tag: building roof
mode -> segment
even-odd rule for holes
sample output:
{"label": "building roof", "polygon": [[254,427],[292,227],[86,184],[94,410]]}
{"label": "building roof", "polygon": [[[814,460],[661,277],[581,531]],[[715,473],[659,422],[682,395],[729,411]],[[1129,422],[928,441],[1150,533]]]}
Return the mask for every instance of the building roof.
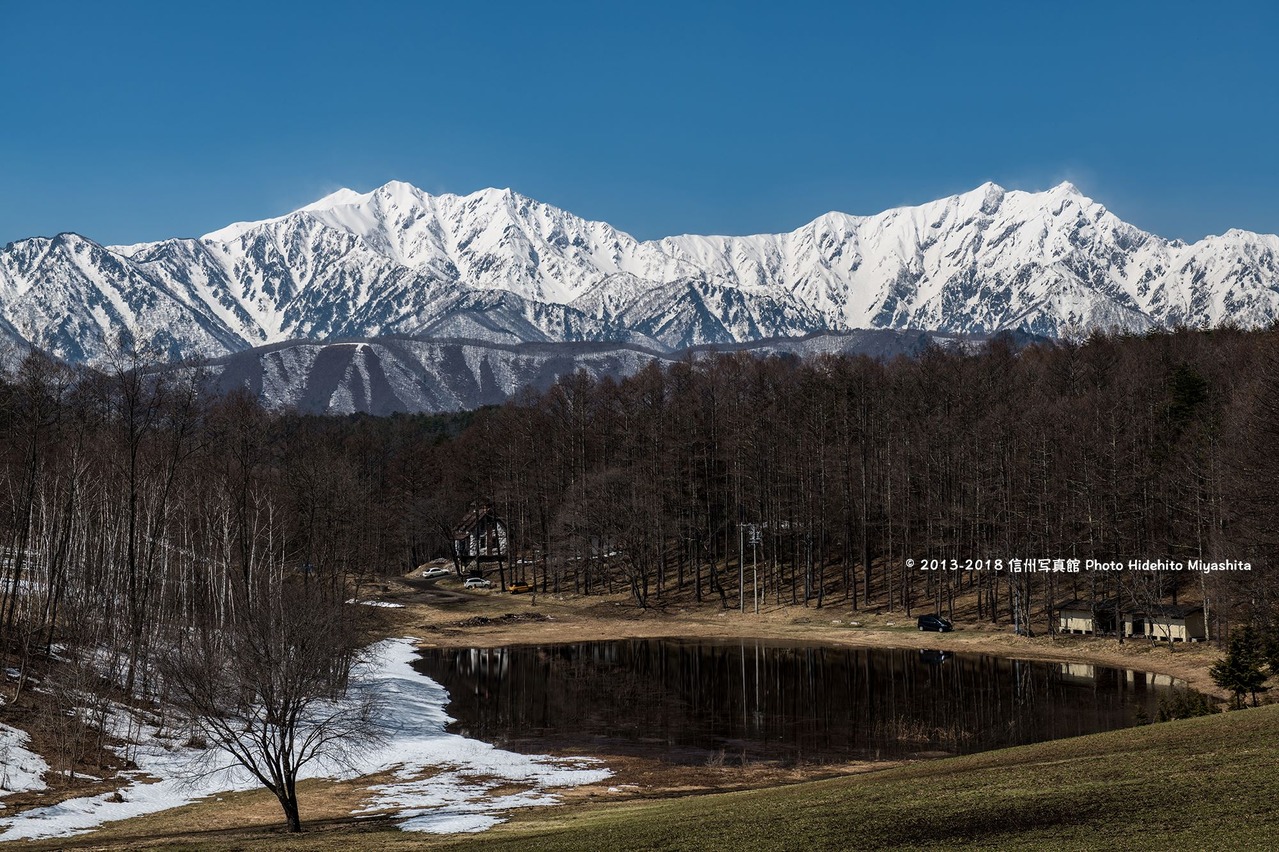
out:
{"label": "building roof", "polygon": [[1116,602],[1112,599],[1104,600],[1096,603],[1079,599],[1073,599],[1054,604],[1054,609],[1059,610],[1067,610],[1091,612],[1094,611],[1113,611],[1116,607]]}
{"label": "building roof", "polygon": [[[1204,610],[1202,604],[1177,606],[1160,604],[1147,607],[1123,607],[1122,613],[1127,616],[1155,616],[1165,618],[1184,618],[1193,613]],[[1095,603],[1079,599],[1073,599],[1053,604],[1056,611],[1073,611],[1092,612],[1115,611],[1117,607],[1117,600],[1109,599]]]}
{"label": "building roof", "polygon": [[1141,616],[1155,616],[1165,618],[1184,618],[1191,614],[1202,611],[1204,606],[1200,605],[1157,605],[1152,607],[1136,608],[1125,611],[1130,615]]}
{"label": "building roof", "polygon": [[453,534],[454,540],[463,540],[469,538],[474,532],[478,524],[485,519],[491,519],[499,525],[503,525],[501,519],[497,517],[489,503],[485,502],[473,503],[471,509],[454,530]]}

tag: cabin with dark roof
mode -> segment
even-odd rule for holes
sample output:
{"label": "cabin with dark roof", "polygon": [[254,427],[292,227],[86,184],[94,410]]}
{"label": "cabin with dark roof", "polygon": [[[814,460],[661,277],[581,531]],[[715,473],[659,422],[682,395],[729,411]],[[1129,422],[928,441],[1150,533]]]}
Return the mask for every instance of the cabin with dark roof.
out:
{"label": "cabin with dark roof", "polygon": [[1120,610],[1114,598],[1095,603],[1086,600],[1074,599],[1055,604],[1059,634],[1112,635],[1122,628],[1124,638],[1146,638],[1159,641],[1178,642],[1203,641],[1207,637],[1203,605],[1182,606],[1162,605],[1141,608],[1135,607]]}
{"label": "cabin with dark roof", "polygon": [[508,532],[506,523],[496,514],[490,501],[478,500],[472,504],[469,512],[453,530],[453,556],[459,573],[474,565],[478,570],[485,563],[497,562],[500,570],[506,561],[508,552]]}
{"label": "cabin with dark roof", "polygon": [[1183,606],[1158,605],[1123,612],[1123,628],[1125,637],[1142,638],[1171,642],[1192,642],[1203,641],[1207,636],[1203,605]]}
{"label": "cabin with dark roof", "polygon": [[1085,635],[1112,634],[1116,631],[1117,618],[1116,613],[1116,603],[1113,599],[1095,603],[1078,599],[1060,602],[1054,606],[1058,617],[1058,632]]}

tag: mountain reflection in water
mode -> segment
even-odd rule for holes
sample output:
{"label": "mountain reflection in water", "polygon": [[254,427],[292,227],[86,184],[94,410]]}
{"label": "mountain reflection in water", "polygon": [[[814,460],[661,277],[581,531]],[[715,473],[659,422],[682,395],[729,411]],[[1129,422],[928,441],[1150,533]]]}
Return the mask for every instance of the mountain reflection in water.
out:
{"label": "mountain reflection in water", "polygon": [[677,762],[772,760],[784,763],[885,759],[929,753],[965,753],[1127,727],[1156,715],[1159,699],[1172,691],[1172,681],[1165,676],[1083,664],[1035,662],[945,651],[853,648],[757,641],[616,640],[611,641],[488,649],[425,649],[415,667],[448,689],[454,731],[511,748],[641,754]]}

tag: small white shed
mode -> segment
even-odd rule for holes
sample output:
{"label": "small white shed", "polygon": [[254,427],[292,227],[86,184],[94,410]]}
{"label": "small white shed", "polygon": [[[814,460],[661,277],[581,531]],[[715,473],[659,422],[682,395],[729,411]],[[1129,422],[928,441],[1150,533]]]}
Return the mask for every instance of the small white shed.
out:
{"label": "small white shed", "polygon": [[1123,612],[1123,628],[1125,636],[1171,642],[1202,641],[1207,637],[1203,605],[1189,606],[1161,606]]}

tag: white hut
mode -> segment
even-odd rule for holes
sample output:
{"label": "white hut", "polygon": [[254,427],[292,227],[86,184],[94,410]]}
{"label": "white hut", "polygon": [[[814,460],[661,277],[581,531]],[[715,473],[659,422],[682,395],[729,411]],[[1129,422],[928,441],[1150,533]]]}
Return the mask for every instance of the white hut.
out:
{"label": "white hut", "polygon": [[1125,637],[1144,638],[1172,642],[1195,642],[1204,640],[1207,636],[1203,605],[1189,606],[1159,606],[1123,612],[1123,629]]}

